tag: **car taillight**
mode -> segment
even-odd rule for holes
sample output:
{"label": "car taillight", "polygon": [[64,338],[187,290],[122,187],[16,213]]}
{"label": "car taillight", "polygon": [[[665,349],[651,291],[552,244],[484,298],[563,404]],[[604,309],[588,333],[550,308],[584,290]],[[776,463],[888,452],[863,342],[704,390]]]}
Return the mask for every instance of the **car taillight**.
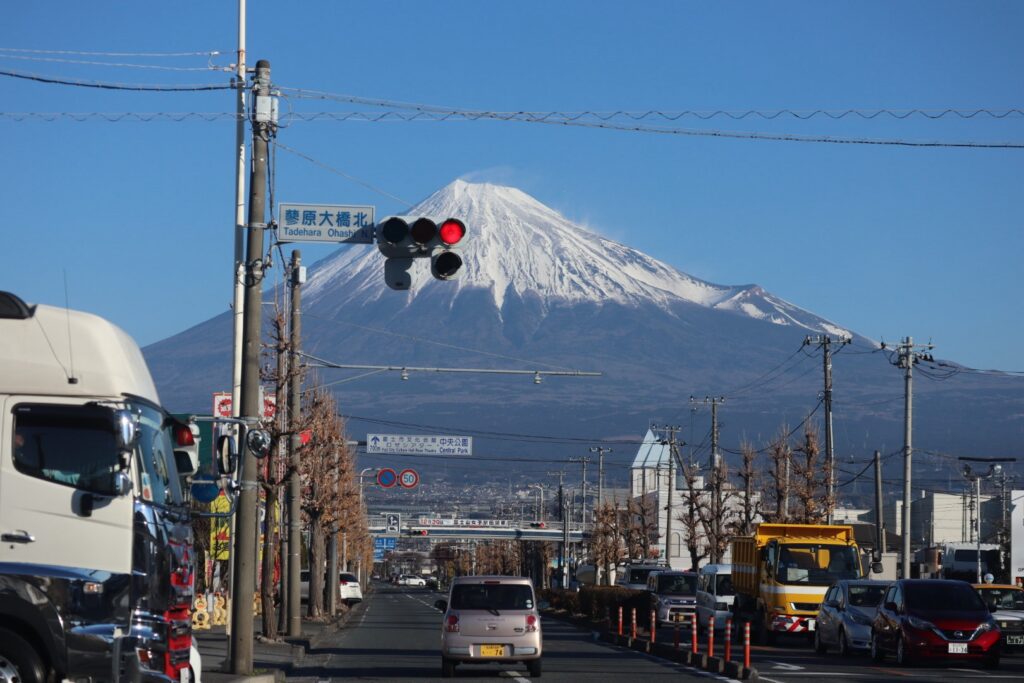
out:
{"label": "car taillight", "polygon": [[344,586],[343,587],[348,585],[348,582],[344,580],[341,580],[340,582],[340,586]]}
{"label": "car taillight", "polygon": [[458,615],[450,614],[447,616],[445,628],[447,632],[460,632],[459,621]]}
{"label": "car taillight", "polygon": [[526,632],[537,632],[537,617],[534,615],[528,615],[526,618]]}
{"label": "car taillight", "polygon": [[195,445],[194,436],[188,426],[183,424],[176,424],[174,427],[174,436],[176,441],[176,445],[180,447],[192,446]]}

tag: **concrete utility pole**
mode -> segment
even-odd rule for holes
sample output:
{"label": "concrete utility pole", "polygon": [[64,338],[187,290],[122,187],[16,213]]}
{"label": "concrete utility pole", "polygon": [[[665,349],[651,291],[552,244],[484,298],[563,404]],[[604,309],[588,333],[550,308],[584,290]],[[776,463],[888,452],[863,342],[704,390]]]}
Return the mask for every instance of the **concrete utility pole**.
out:
{"label": "concrete utility pole", "polygon": [[592,447],[588,450],[592,453],[597,453],[599,460],[598,487],[598,508],[599,510],[603,509],[604,468],[603,461],[605,454],[613,452],[613,449],[601,447]]}
{"label": "concrete utility pole", "polygon": [[587,464],[592,461],[589,457],[583,456],[585,457],[573,458],[568,459],[570,463],[582,463],[582,494],[581,517],[581,521],[584,526],[586,525],[586,476]]}
{"label": "concrete utility pole", "polygon": [[233,336],[232,417],[240,416],[241,399],[242,349],[245,281],[246,265],[244,261],[245,213],[245,183],[246,161],[245,129],[246,119],[246,0],[239,0],[238,27],[238,45],[234,86],[236,90],[236,117],[235,201],[234,260],[232,277],[233,287]]}
{"label": "concrete utility pole", "polygon": [[882,482],[881,459],[880,453],[877,449],[874,453],[875,481],[876,530],[876,536],[877,560],[881,561],[881,554],[886,552],[886,542],[884,530],[883,500],[882,495]]}
{"label": "concrete utility pole", "polygon": [[805,338],[804,345],[817,344],[823,349],[824,390],[823,399],[825,414],[826,487],[827,523],[832,525],[833,521],[835,502],[835,468],[832,420],[832,378],[831,345],[835,340],[841,347],[852,342],[849,338],[842,338],[834,340],[828,335],[818,335],[814,337],[809,336]]}
{"label": "concrete utility pole", "polygon": [[[721,560],[718,548],[722,536],[721,519],[723,515],[723,478],[721,474],[721,457],[718,450],[719,436],[717,414],[717,407],[726,401],[724,397],[705,397],[703,404],[710,404],[712,409],[711,452],[709,459],[709,467],[710,483],[705,482],[705,488],[711,488],[711,499],[712,531],[715,541],[711,545],[711,558],[714,563]],[[693,404],[695,400],[691,395],[690,400]]]}
{"label": "concrete utility pole", "polygon": [[[270,63],[261,59],[257,64],[255,81],[257,109],[268,112],[264,118],[257,114],[253,122],[253,155],[250,184],[247,256],[245,284],[245,321],[243,339],[243,367],[241,387],[241,415],[248,421],[242,435],[261,418],[263,413],[260,398],[259,359],[261,343],[261,294],[264,271],[263,250],[263,232],[267,227],[265,223],[268,143],[275,129],[270,116]],[[255,571],[258,511],[257,462],[254,454],[245,446],[241,440],[241,489],[237,510],[236,536],[233,551],[235,558],[232,588],[230,654],[231,672],[237,675],[253,674],[253,655]]]}
{"label": "concrete utility pole", "polygon": [[290,357],[291,383],[289,395],[289,473],[286,500],[288,511],[288,527],[289,545],[287,598],[288,610],[288,634],[293,637],[301,636],[301,482],[300,478],[301,456],[301,437],[300,433],[302,380],[300,353],[301,333],[301,286],[304,280],[304,270],[301,264],[301,251],[293,250],[289,272],[291,284]]}
{"label": "concrete utility pole", "polygon": [[901,535],[902,541],[901,578],[911,578],[911,509],[912,463],[912,368],[920,359],[931,360],[931,355],[916,350],[928,351],[934,347],[930,344],[915,346],[911,337],[907,336],[897,347],[897,367],[904,369],[905,389],[904,454],[904,476],[902,522]]}
{"label": "concrete utility pole", "polygon": [[548,476],[558,476],[559,480],[558,497],[558,507],[563,529],[563,538],[559,558],[559,569],[561,573],[560,583],[562,588],[568,588],[568,576],[567,559],[569,540],[569,536],[568,517],[566,513],[567,506],[564,493],[563,484],[565,472],[561,471],[554,472],[548,471]]}

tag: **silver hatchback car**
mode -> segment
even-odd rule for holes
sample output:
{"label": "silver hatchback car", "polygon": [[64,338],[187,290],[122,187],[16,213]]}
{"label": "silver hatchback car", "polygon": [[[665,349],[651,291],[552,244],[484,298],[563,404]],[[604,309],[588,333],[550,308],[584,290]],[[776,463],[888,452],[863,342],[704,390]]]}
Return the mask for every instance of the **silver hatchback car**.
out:
{"label": "silver hatchback car", "polygon": [[453,580],[448,601],[438,600],[434,605],[444,613],[441,642],[442,666],[442,677],[453,677],[457,663],[471,663],[521,662],[526,664],[531,677],[541,677],[542,634],[540,618],[531,581],[527,578],[506,576],[463,576]]}
{"label": "silver hatchback car", "polygon": [[837,582],[827,590],[816,618],[814,637],[815,650],[820,654],[824,654],[830,646],[835,646],[841,655],[847,655],[854,651],[862,651],[870,648],[872,624],[880,602],[892,582],[886,581],[866,580],[842,580]]}

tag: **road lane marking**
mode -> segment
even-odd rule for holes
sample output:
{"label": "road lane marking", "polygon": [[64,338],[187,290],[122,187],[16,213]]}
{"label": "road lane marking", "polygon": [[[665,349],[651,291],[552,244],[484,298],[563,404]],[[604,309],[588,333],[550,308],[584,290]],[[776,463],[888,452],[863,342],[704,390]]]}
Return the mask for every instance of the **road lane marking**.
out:
{"label": "road lane marking", "polygon": [[772,666],[772,670],[779,670],[789,672],[803,670],[805,667],[798,665],[781,662],[774,660],[767,660]]}
{"label": "road lane marking", "polygon": [[512,679],[518,683],[530,683],[529,680],[524,678],[515,671],[503,670],[499,672],[499,676],[504,676]]}

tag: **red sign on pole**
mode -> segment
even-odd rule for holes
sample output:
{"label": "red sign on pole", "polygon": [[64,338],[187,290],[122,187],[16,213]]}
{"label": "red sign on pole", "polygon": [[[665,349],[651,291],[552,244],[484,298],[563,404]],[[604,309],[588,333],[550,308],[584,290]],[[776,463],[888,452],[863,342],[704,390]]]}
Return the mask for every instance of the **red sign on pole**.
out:
{"label": "red sign on pole", "polygon": [[419,482],[419,475],[414,469],[404,469],[399,476],[399,484],[405,488],[413,488],[417,486]]}
{"label": "red sign on pole", "polygon": [[379,486],[383,488],[390,488],[395,486],[398,478],[395,470],[388,468],[383,468],[378,471],[376,479]]}

